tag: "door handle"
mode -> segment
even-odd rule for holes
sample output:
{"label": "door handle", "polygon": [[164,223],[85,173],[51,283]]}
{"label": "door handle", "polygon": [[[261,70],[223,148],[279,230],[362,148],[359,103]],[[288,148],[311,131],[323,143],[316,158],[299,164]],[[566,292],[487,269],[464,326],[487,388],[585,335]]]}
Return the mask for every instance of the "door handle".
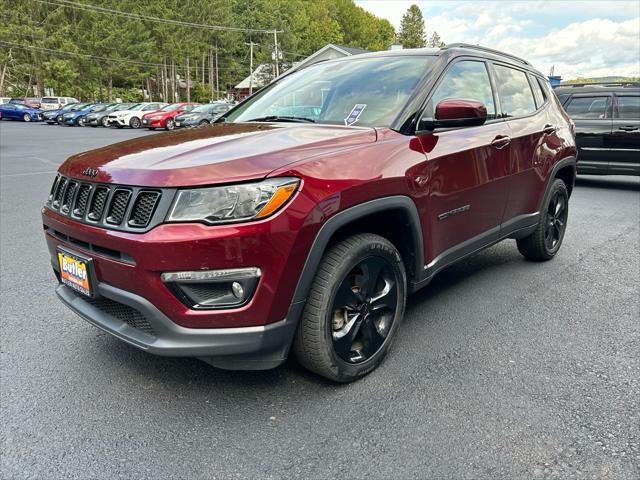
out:
{"label": "door handle", "polygon": [[546,124],[542,130],[543,134],[548,135],[555,133],[556,131],[557,130],[555,126],[548,124]]}
{"label": "door handle", "polygon": [[623,126],[619,127],[619,130],[628,131],[634,131],[639,129],[639,127],[635,126]]}
{"label": "door handle", "polygon": [[511,139],[509,136],[505,136],[499,135],[491,142],[491,146],[497,149],[501,149],[507,146],[511,143]]}

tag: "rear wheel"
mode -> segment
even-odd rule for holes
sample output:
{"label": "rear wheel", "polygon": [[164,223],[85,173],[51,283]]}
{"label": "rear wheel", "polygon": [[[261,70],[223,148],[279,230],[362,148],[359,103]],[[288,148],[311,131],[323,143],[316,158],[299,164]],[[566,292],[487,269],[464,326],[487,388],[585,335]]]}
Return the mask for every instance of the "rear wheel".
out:
{"label": "rear wheel", "polygon": [[166,130],[173,130],[175,127],[175,123],[173,119],[171,118],[170,118],[166,120],[165,127]]}
{"label": "rear wheel", "polygon": [[80,117],[75,121],[75,125],[78,126],[84,127],[86,122],[86,121],[85,117]]}
{"label": "rear wheel", "polygon": [[31,116],[27,113],[26,112],[23,116],[23,121],[26,122],[31,122]]}
{"label": "rear wheel", "polygon": [[312,286],[294,341],[294,350],[299,361],[311,371],[337,382],[348,382],[360,378],[376,368],[381,363],[391,344],[404,313],[406,297],[406,277],[403,262],[396,248],[385,238],[371,234],[358,234],[335,245],[324,255]]}
{"label": "rear wheel", "polygon": [[103,117],[101,121],[101,125],[106,128],[107,127],[109,126],[108,122],[108,118],[106,116],[104,117]]}
{"label": "rear wheel", "polygon": [[198,125],[198,126],[202,126],[207,124],[210,123],[206,120],[203,120],[199,122]]}
{"label": "rear wheel", "polygon": [[549,197],[540,215],[540,218],[536,229],[532,234],[527,237],[517,240],[518,249],[522,255],[531,260],[538,261],[544,261],[549,260],[554,257],[559,250],[562,243],[566,227],[568,216],[568,203],[569,197],[567,188],[564,182],[560,179],[555,179],[551,187]]}
{"label": "rear wheel", "polygon": [[141,123],[140,119],[136,117],[132,117],[129,123],[129,125],[132,129],[136,129],[140,128],[141,124]]}

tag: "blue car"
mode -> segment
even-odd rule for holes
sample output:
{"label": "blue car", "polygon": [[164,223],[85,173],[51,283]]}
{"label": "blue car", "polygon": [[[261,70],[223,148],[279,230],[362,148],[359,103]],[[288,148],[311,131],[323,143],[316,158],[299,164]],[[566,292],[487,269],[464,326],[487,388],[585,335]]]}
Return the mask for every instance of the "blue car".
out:
{"label": "blue car", "polygon": [[0,119],[9,119],[18,120],[26,122],[38,121],[42,121],[42,110],[32,108],[22,104],[13,104],[7,103],[0,105]]}
{"label": "blue car", "polygon": [[102,106],[102,104],[84,104],[84,106],[76,109],[72,109],[66,113],[62,114],[62,124],[72,126],[83,126],[84,122],[84,117],[95,109]]}
{"label": "blue car", "polygon": [[[54,124],[58,123],[58,116],[65,114],[80,103],[70,103],[59,109],[43,111],[43,121],[48,124]],[[61,121],[62,117],[60,117]]]}

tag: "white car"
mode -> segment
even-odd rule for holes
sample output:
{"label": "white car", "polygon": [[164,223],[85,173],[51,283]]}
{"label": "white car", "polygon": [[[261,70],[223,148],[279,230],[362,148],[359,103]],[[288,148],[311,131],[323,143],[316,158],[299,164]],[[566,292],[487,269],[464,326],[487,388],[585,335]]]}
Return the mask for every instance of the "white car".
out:
{"label": "white car", "polygon": [[2,104],[9,103],[9,102],[11,99],[11,97],[0,97],[0,104]]}
{"label": "white car", "polygon": [[168,105],[167,103],[151,102],[143,102],[135,105],[127,110],[115,111],[107,116],[109,126],[114,126],[118,128],[122,128],[126,126],[136,129],[142,125],[141,119],[143,115],[159,110]]}
{"label": "white car", "polygon": [[41,102],[41,110],[57,110],[62,108],[66,105],[72,103],[77,103],[80,101],[73,97],[42,97]]}

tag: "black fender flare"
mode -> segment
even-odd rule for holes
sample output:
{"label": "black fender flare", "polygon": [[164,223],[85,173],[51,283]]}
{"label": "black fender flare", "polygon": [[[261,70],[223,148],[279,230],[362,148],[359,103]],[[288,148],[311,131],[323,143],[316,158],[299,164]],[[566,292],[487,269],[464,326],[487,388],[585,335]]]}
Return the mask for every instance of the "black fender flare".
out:
{"label": "black fender flare", "polygon": [[[575,156],[570,156],[562,159],[557,162],[553,167],[548,177],[547,183],[544,194],[541,199],[538,209],[538,212],[541,213],[544,205],[548,202],[548,198],[550,194],[552,185],[554,181],[557,177],[557,173],[563,168],[568,166],[572,166],[574,172],[573,179],[572,183],[575,183],[575,179],[577,170],[577,160]],[[573,188],[573,184],[567,186],[570,190]]]}
{"label": "black fender flare", "polygon": [[401,209],[407,214],[410,224],[414,244],[416,248],[415,257],[415,271],[417,275],[421,275],[424,265],[423,237],[420,219],[416,205],[410,197],[402,195],[396,195],[376,199],[355,205],[337,213],[331,217],[322,225],[315,238],[308,254],[296,287],[291,304],[292,308],[296,304],[304,304],[323,255],[332,236],[342,227],[354,221],[372,214],[387,210]]}

